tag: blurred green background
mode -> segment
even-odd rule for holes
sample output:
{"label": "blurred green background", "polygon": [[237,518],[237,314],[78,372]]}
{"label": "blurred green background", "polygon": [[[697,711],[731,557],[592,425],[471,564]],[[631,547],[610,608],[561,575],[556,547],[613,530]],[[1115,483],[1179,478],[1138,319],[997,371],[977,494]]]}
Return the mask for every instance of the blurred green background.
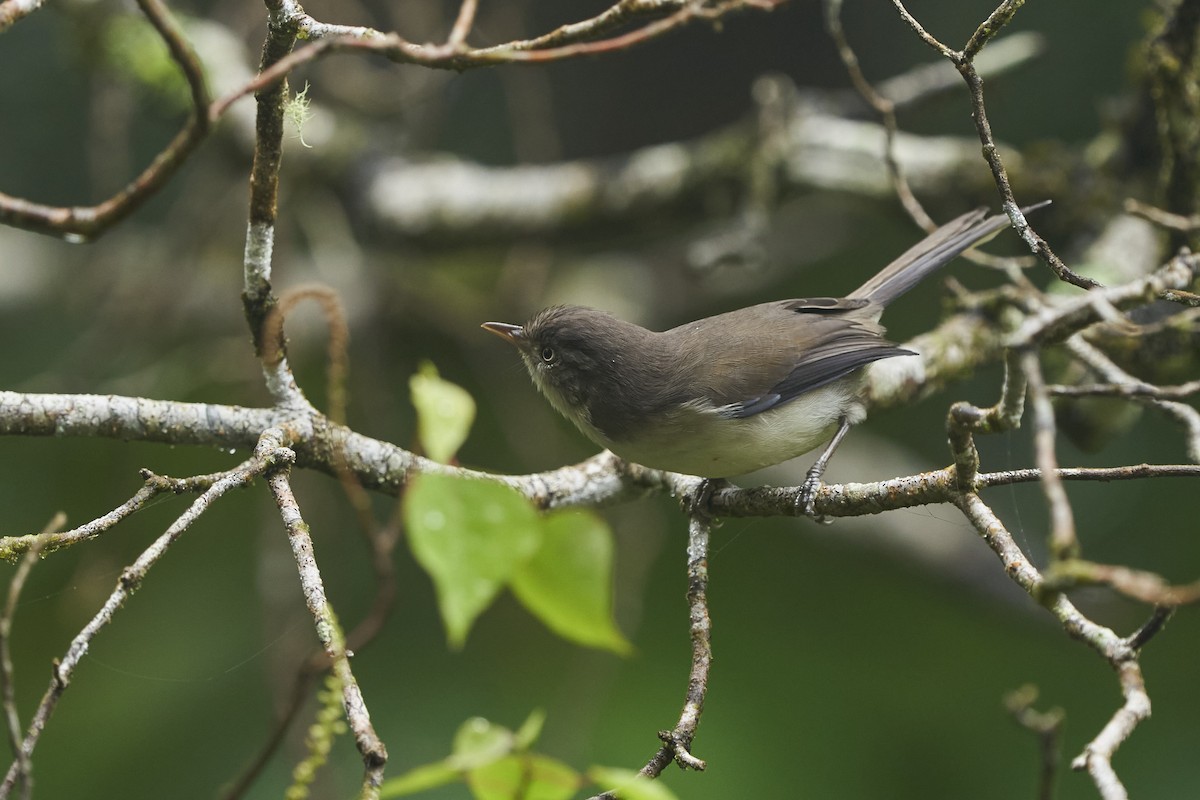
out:
{"label": "blurred green background", "polygon": [[[486,319],[518,321],[550,301],[609,306],[659,328],[761,299],[847,291],[918,237],[895,204],[824,192],[787,193],[772,216],[773,262],[748,274],[710,277],[686,266],[685,249],[736,210],[736,193],[698,198],[694,210],[540,236],[394,237],[364,222],[360,192],[379,159],[442,153],[497,166],[619,155],[637,147],[695,137],[754,114],[750,88],[758,75],[780,72],[802,87],[848,87],[814,2],[794,2],[770,14],[741,14],[715,31],[701,24],[632,51],[550,65],[439,73],[341,54],[299,73],[319,113],[285,153],[274,278],[278,290],[316,280],[337,288],[351,318],[350,422],[358,431],[409,446],[414,440],[406,380],[424,358],[476,396],[481,412],[461,462],[483,469],[526,473],[577,461],[595,450],[536,395],[512,353],[476,327]],[[996,560],[952,508],[930,507],[820,527],[803,520],[728,520],[713,536],[710,597],[715,655],[708,704],[693,752],[710,763],[704,775],[668,770],[663,780],[683,798],[1017,798],[1034,796],[1037,743],[1005,715],[1003,694],[1030,681],[1067,714],[1062,756],[1069,762],[1121,703],[1115,676],[1008,581]],[[316,645],[282,528],[262,485],[221,500],[174,547],[87,654],[34,757],[37,797],[213,797],[257,751],[290,687],[295,666]],[[0,227],[0,387],[17,391],[107,393],[255,406],[267,403],[238,302],[250,153],[241,123],[254,104],[244,99],[164,192],[97,243],[81,246]],[[679,714],[688,670],[683,517],[662,497],[604,511],[617,537],[616,619],[637,650],[626,660],[559,641],[507,596],[483,616],[461,653],[447,649],[429,580],[399,547],[400,596],[383,632],[353,663],[395,774],[446,755],[456,726],[474,714],[514,727],[536,706],[549,715],[538,749],[574,765],[641,766]],[[51,3],[0,37],[0,191],[38,201],[81,205],[102,199],[142,167],[180,124],[180,107],[131,74],[137,18],[115,3]],[[1140,4],[1072,2],[1023,7],[1012,28],[1042,33],[1047,50],[1035,63],[988,83],[989,110],[998,139],[1051,154],[1085,146],[1130,103],[1129,54],[1145,33],[1147,9]],[[238,457],[216,451],[118,442],[0,438],[0,534],[31,533],[62,509],[74,526],[107,511],[137,491],[139,466],[179,476],[231,467]],[[91,544],[55,554],[34,569],[16,619],[13,643],[20,711],[27,718],[44,689],[49,666],[112,589],[120,570],[185,508],[185,499],[167,499]],[[1200,797],[1200,694],[1194,690],[1200,626],[1185,609],[1144,655],[1154,715],[1119,752],[1115,765],[1136,798]],[[1193,579],[1199,553],[1193,504],[1178,501],[1194,480],[1070,486],[1086,556]],[[915,407],[879,414],[851,436],[828,479],[864,481],[945,465],[944,412],[953,399],[992,403],[1001,377],[996,368]],[[371,569],[340,487],[323,475],[297,474],[296,484],[331,598],[343,622],[359,619],[371,602]],[[878,80],[934,58],[884,3],[847,3],[844,24],[868,76]],[[451,2],[322,2],[305,5],[321,21],[376,25],[422,42],[444,36],[457,6]],[[472,43],[501,42],[596,13],[604,2],[516,0],[483,7]],[[1095,455],[1060,446],[1064,465],[1182,461],[1175,429],[1148,415],[1129,434]],[[261,6],[217,0],[173,6],[177,12],[222,25],[237,63],[254,64],[265,26]],[[1047,516],[1037,487],[1014,487],[987,495],[1034,558],[1042,552]],[[312,399],[323,404],[324,329],[317,313],[302,308],[288,324],[299,378]],[[971,137],[974,131],[962,91],[900,116],[905,130]],[[991,4],[908,2],[933,33],[960,44]],[[927,328],[943,293],[933,280],[889,311],[888,324],[899,339]],[[351,741],[341,739],[313,796],[351,797],[362,769]],[[1127,634],[1149,611],[1095,591],[1074,598],[1097,619]],[[985,470],[1031,465],[1027,431],[982,441]],[[301,750],[301,725],[249,797],[278,797]],[[1090,780],[1063,767],[1058,797],[1095,797]],[[943,217],[989,197],[933,198]],[[795,484],[809,463],[802,459],[762,479]],[[950,269],[970,287],[995,281],[963,262]],[[1064,192],[1046,223],[1072,206]],[[386,518],[395,500],[378,497],[377,512]],[[427,796],[467,797],[460,785]]]}

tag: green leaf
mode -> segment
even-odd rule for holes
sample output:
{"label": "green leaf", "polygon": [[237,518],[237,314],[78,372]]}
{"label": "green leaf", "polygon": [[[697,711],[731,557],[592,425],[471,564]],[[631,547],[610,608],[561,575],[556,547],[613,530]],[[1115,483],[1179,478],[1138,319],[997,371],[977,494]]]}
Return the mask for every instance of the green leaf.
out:
{"label": "green leaf", "polygon": [[533,556],[514,573],[511,585],[515,594],[526,607],[558,635],[586,646],[606,649],[622,654],[629,653],[631,646],[618,630],[612,617],[612,578],[613,546],[612,535],[606,524],[596,515],[580,511],[568,511],[542,517],[542,545]]}
{"label": "green leaf", "polygon": [[526,750],[530,748],[540,735],[545,721],[545,712],[541,709],[534,709],[515,733],[515,745],[517,750]]}
{"label": "green leaf", "polygon": [[482,717],[474,717],[463,723],[456,732],[451,756],[447,761],[454,764],[459,770],[468,770],[492,763],[511,754],[515,745],[515,735],[507,728],[497,725]]}
{"label": "green leaf", "polygon": [[677,800],[676,796],[662,783],[648,778],[633,770],[594,766],[587,771],[588,778],[597,785],[613,791],[622,800]]}
{"label": "green leaf", "polygon": [[411,795],[451,783],[462,779],[461,771],[445,760],[417,767],[401,775],[384,782],[380,788],[380,800]]}
{"label": "green leaf", "polygon": [[460,387],[441,378],[432,362],[423,362],[418,372],[411,377],[409,382],[412,401],[417,413],[418,437],[425,454],[436,462],[448,463],[466,439],[475,416],[475,403],[470,394]]}
{"label": "green leaf", "polygon": [[523,496],[502,484],[435,474],[423,474],[414,478],[407,491],[404,509],[410,547],[416,559],[432,577],[450,645],[458,649],[462,646],[473,622],[487,607],[516,570],[538,549],[541,539],[541,525],[536,512]]}
{"label": "green leaf", "polygon": [[553,759],[535,754],[512,755],[468,773],[467,782],[476,800],[568,800],[580,786],[581,778],[573,769]]}

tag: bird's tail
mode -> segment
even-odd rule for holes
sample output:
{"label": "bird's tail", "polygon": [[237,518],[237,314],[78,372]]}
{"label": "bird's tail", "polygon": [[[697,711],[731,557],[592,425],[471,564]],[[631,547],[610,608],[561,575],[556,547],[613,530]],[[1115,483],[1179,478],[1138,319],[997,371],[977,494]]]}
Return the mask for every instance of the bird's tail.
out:
{"label": "bird's tail", "polygon": [[[885,306],[914,287],[922,280],[966,250],[986,241],[1011,224],[1006,214],[1000,214],[987,217],[987,208],[976,208],[943,225],[905,252],[848,296],[853,299],[865,299],[876,305]],[[1023,214],[1050,204],[1049,200],[1022,209]]]}

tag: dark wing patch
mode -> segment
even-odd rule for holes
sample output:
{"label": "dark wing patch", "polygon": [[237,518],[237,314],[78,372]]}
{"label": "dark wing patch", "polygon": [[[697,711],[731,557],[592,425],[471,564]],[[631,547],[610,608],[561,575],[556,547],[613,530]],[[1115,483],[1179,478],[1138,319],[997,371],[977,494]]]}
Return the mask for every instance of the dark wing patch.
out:
{"label": "dark wing patch", "polygon": [[915,353],[874,337],[865,337],[854,341],[841,341],[831,346],[818,347],[805,354],[789,374],[766,394],[723,407],[719,413],[728,418],[744,418],[766,411],[795,399],[804,394],[831,383],[874,361],[901,355],[917,355]]}
{"label": "dark wing patch", "polygon": [[868,299],[860,298],[810,297],[812,298],[797,298],[780,302],[779,307],[785,310],[800,313],[831,314],[842,313],[863,308],[870,304]]}

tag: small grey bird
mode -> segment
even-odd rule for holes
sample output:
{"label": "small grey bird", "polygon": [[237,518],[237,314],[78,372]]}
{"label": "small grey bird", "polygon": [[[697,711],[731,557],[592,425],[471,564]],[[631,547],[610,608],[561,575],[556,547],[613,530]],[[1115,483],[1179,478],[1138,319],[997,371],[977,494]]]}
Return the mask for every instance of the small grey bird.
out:
{"label": "small grey bird", "polygon": [[571,305],[546,308],[522,326],[491,321],[481,326],[516,346],[536,387],[591,440],[627,460],[650,467],[714,479],[735,476],[785,461],[830,442],[806,478],[799,504],[810,517],[823,470],[849,428],[867,416],[862,400],[863,367],[879,359],[916,354],[886,340],[879,319],[886,306],[959,254],[1009,226],[1007,215],[990,216],[981,207],[943,225],[844,298],[816,297],[768,302],[697,320],[662,332],[654,332],[594,309]]}

